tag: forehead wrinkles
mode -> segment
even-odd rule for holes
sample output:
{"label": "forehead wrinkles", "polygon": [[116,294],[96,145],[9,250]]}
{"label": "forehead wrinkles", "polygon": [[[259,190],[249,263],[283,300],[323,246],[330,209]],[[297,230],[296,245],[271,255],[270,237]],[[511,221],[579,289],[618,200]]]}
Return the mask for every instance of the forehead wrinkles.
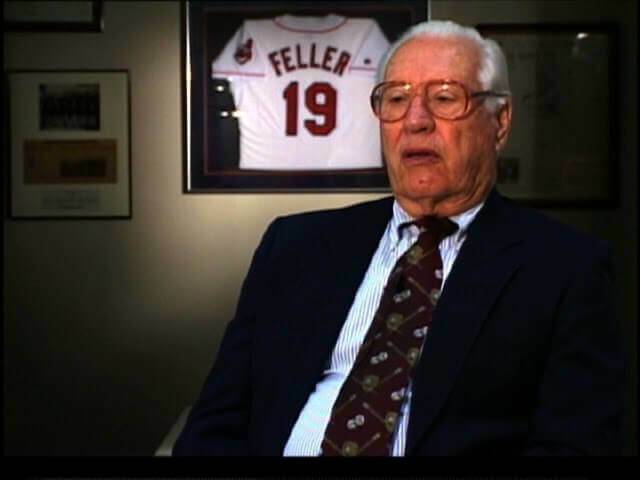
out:
{"label": "forehead wrinkles", "polygon": [[390,60],[385,73],[385,80],[395,80],[404,81],[413,79],[408,77],[417,77],[422,81],[438,78],[450,78],[466,83],[472,87],[477,86],[480,63],[480,49],[472,40],[462,37],[447,38],[433,37],[419,37],[410,40],[399,48]]}

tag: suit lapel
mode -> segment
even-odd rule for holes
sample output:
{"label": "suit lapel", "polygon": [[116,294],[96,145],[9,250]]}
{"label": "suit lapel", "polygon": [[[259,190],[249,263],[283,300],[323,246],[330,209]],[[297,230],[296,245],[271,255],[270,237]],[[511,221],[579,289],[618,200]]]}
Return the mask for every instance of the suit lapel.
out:
{"label": "suit lapel", "polygon": [[288,374],[287,383],[292,386],[283,402],[282,430],[275,436],[281,440],[274,442],[274,454],[281,452],[300,410],[313,390],[335,345],[354,298],[392,214],[393,197],[389,197],[369,204],[356,206],[346,211],[344,215],[336,215],[331,217],[333,223],[324,226],[321,236],[314,244],[314,255],[324,260],[305,289],[310,292],[307,302],[315,307],[305,312],[304,337],[298,337],[297,342],[290,345],[288,356],[291,370]]}
{"label": "suit lapel", "polygon": [[339,219],[340,225],[326,231],[323,240],[325,251],[317,253],[322,257],[327,259],[325,276],[322,283],[325,287],[318,291],[319,295],[326,295],[326,281],[332,281],[336,287],[331,290],[331,298],[323,298],[319,308],[315,313],[312,327],[314,332],[316,351],[320,351],[326,357],[334,346],[354,298],[392,214],[393,197],[389,197],[361,209],[355,208],[352,213]]}
{"label": "suit lapel", "polygon": [[469,228],[467,237],[460,251],[445,285],[434,314],[433,323],[426,338],[420,361],[414,374],[410,415],[407,438],[406,454],[409,455],[419,439],[432,423],[443,406],[470,349],[493,304],[507,282],[519,267],[518,244],[521,240],[511,216],[511,209],[494,190]]}

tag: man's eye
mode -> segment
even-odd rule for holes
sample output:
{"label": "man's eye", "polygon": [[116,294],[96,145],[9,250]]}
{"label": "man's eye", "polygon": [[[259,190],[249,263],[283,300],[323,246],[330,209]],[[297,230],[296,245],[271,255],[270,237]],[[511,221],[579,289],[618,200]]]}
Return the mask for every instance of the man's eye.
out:
{"label": "man's eye", "polygon": [[448,103],[455,102],[456,100],[456,98],[451,96],[441,95],[435,97],[432,99],[439,103]]}
{"label": "man's eye", "polygon": [[395,95],[389,95],[387,98],[387,102],[395,104],[404,102],[408,99],[406,95],[398,94],[393,94]]}

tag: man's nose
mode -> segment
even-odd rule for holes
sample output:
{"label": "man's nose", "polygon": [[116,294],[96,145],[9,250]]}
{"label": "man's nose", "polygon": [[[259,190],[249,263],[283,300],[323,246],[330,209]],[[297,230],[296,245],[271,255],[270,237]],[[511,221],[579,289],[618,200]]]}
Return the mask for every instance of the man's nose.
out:
{"label": "man's nose", "polygon": [[435,121],[431,113],[427,108],[424,97],[421,95],[415,95],[410,102],[404,121],[404,127],[408,132],[417,133],[427,131],[432,131],[435,127]]}

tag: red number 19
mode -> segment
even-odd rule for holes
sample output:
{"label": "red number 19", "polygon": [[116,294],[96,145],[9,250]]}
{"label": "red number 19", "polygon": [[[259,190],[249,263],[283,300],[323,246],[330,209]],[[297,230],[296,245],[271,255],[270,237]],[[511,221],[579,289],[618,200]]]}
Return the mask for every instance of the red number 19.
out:
{"label": "red number 19", "polygon": [[[320,123],[314,119],[308,119],[304,120],[304,126],[312,135],[319,136],[324,136],[328,135],[335,129],[336,123],[336,115],[337,93],[335,89],[327,82],[317,82],[310,85],[305,91],[305,106],[310,113],[323,117],[323,122]],[[297,135],[298,120],[298,82],[291,82],[283,92],[283,96],[286,102],[286,126],[285,131],[287,136],[293,136]]]}

